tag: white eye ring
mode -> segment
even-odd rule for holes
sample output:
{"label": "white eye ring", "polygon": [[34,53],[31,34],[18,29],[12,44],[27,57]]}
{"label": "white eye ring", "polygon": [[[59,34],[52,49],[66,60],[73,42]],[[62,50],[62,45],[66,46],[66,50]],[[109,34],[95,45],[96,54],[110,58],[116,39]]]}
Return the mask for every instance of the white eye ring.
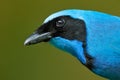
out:
{"label": "white eye ring", "polygon": [[65,20],[64,19],[60,19],[56,21],[56,27],[63,27],[65,24]]}

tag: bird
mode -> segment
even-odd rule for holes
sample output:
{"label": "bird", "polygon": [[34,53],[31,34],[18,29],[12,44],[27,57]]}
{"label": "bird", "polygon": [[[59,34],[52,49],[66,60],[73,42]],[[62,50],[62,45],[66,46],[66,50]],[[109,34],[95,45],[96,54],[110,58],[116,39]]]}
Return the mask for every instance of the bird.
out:
{"label": "bird", "polygon": [[64,51],[70,54],[80,61],[81,65],[82,64],[95,74],[108,79],[111,80],[120,80],[120,17],[110,14],[98,11],[92,10],[71,9],[70,9],[64,9],[66,10],[61,10],[54,13],[48,16],[43,22],[39,28],[38,28],[25,40],[24,45],[30,45],[39,43],[43,42],[47,42],[59,49]]}

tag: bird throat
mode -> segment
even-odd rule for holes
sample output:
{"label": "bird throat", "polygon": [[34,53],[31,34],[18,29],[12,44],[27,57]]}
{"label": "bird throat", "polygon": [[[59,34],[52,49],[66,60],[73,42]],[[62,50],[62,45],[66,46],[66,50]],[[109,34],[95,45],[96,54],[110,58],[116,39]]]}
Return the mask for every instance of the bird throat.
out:
{"label": "bird throat", "polygon": [[59,37],[54,37],[56,38],[52,38],[50,41],[51,44],[58,48],[71,54],[80,60],[80,62],[83,62],[81,63],[86,64],[86,58],[84,54],[84,51],[82,45],[83,45],[82,42],[80,42],[76,40],[69,40]]}

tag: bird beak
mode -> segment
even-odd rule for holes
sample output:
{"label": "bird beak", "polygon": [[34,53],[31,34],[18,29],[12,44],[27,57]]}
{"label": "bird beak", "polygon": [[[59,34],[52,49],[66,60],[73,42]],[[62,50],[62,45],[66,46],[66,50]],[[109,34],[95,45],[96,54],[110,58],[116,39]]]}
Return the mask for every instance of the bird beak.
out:
{"label": "bird beak", "polygon": [[48,32],[40,34],[35,32],[36,33],[34,33],[29,37],[25,40],[24,45],[30,45],[42,42],[47,41],[51,38],[52,38],[52,33],[50,32]]}

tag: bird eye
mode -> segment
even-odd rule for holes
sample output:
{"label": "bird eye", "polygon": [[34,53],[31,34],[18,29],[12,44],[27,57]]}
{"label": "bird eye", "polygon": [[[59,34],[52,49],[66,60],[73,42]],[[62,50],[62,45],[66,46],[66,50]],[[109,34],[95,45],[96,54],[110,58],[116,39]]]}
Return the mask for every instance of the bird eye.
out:
{"label": "bird eye", "polygon": [[56,21],[56,27],[63,27],[65,23],[65,20],[64,19],[60,19]]}

